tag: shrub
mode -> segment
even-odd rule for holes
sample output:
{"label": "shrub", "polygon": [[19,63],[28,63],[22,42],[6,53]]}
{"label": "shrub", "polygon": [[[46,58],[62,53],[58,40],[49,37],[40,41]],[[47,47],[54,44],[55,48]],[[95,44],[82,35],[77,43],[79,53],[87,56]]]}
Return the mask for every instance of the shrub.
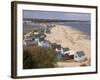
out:
{"label": "shrub", "polygon": [[49,48],[44,48],[36,46],[32,47],[26,47],[28,48],[24,49],[23,54],[23,67],[24,69],[35,68],[48,68],[55,67],[56,61],[56,53],[53,49]]}
{"label": "shrub", "polygon": [[30,51],[28,50],[24,50],[23,53],[24,53],[23,58],[23,68],[25,69],[32,68],[32,56]]}

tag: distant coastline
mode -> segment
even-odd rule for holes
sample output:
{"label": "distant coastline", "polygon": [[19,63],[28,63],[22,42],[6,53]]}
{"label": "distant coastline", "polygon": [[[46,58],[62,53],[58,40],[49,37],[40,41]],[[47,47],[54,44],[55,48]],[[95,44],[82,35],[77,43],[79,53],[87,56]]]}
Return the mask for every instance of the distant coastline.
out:
{"label": "distant coastline", "polygon": [[[49,24],[55,24],[60,25],[69,26],[73,28],[81,31],[88,35],[90,38],[91,36],[91,26],[89,21],[80,21],[82,22],[78,21],[80,22],[76,21],[75,22],[71,21],[73,22],[58,22],[46,23]],[[31,22],[27,23],[24,22],[23,24],[23,28],[26,29],[38,28],[44,26],[42,25],[37,25],[40,23],[36,24],[32,22],[30,23]]]}
{"label": "distant coastline", "polygon": [[35,19],[31,18],[33,19],[29,18],[24,18],[23,21],[27,21],[36,22],[90,22],[90,20],[64,20],[52,19]]}

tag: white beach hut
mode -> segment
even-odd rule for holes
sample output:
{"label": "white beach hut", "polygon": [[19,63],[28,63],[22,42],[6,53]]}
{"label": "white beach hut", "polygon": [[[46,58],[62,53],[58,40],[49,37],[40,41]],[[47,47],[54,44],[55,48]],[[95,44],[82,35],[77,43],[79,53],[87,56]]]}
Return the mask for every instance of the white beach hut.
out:
{"label": "white beach hut", "polygon": [[50,47],[50,45],[47,41],[43,40],[45,41],[38,41],[38,46],[40,46],[46,48]]}
{"label": "white beach hut", "polygon": [[38,35],[40,33],[38,32],[34,32],[34,35]]}
{"label": "white beach hut", "polygon": [[73,55],[75,54],[75,51],[69,50],[70,51],[65,51],[64,54]]}
{"label": "white beach hut", "polygon": [[62,47],[59,47],[55,49],[57,53],[58,52],[59,52],[63,55],[64,55],[64,51]]}
{"label": "white beach hut", "polygon": [[83,51],[79,51],[75,53],[74,56],[74,60],[78,62],[81,62],[85,60],[86,58],[85,53]]}

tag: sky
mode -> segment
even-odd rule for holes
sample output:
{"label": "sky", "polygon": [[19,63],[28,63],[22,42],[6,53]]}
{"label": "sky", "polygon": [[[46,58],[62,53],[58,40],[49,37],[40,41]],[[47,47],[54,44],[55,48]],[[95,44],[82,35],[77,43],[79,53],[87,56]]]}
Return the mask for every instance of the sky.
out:
{"label": "sky", "polygon": [[50,11],[45,11],[31,10],[23,10],[23,18],[29,18],[33,19],[31,18],[38,19],[50,19],[63,20],[77,20],[86,21],[90,21],[91,15],[90,13],[83,13],[69,12],[64,12]]}

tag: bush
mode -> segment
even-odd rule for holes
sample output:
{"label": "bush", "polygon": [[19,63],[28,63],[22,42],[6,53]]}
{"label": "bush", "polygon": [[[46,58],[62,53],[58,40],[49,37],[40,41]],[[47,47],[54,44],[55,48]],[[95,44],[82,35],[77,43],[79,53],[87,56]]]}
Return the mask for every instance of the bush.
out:
{"label": "bush", "polygon": [[55,67],[56,61],[56,53],[53,49],[49,48],[44,48],[36,46],[32,47],[26,47],[28,48],[24,49],[23,54],[23,67],[24,69],[37,68],[50,68]]}
{"label": "bush", "polygon": [[32,62],[33,64],[32,60],[32,56],[30,51],[28,50],[24,50],[23,53],[24,53],[23,58],[23,68],[25,69],[32,68]]}

